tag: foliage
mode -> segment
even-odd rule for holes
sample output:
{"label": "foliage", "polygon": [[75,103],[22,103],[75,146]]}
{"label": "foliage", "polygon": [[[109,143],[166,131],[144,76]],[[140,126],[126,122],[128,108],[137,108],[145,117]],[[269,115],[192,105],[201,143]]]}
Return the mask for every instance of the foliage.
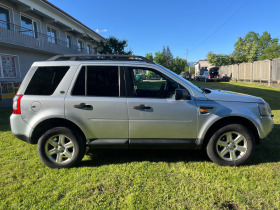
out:
{"label": "foliage", "polygon": [[214,54],[211,50],[207,55],[207,59],[209,62],[210,63],[215,66],[231,65],[232,63],[232,59],[229,55],[221,54]]}
{"label": "foliage", "polygon": [[266,31],[260,36],[258,33],[251,31],[244,37],[238,37],[237,41],[234,45],[234,52],[230,55],[218,54],[214,54],[212,51],[208,53],[207,57],[210,63],[215,66],[230,65],[236,63],[251,62],[259,60],[270,59],[276,58],[280,57],[280,47],[278,38],[272,38],[270,34]]}
{"label": "foliage", "polygon": [[173,67],[172,69],[175,73],[180,74],[182,72],[188,71],[188,68],[186,64],[186,60],[178,57],[178,55],[173,61]]}
{"label": "foliage", "polygon": [[128,55],[132,54],[132,52],[131,50],[127,51],[125,51],[125,48],[128,46],[127,41],[128,40],[120,40],[113,36],[111,36],[104,42],[105,41],[100,41],[98,45],[98,47],[102,49],[100,52],[100,54],[109,54],[124,55]]}
{"label": "foliage", "polygon": [[144,56],[151,61],[154,61],[153,54],[152,53],[148,53]]}
{"label": "foliage", "polygon": [[9,127],[9,116],[13,109],[0,109],[0,209],[144,209],[280,209],[280,158],[279,154],[280,146],[280,90],[265,86],[241,83],[212,83],[196,82],[200,86],[211,87],[215,89],[227,89],[261,97],[268,101],[273,111],[275,127],[270,135],[261,144],[256,146],[255,153],[247,165],[238,167],[221,167],[211,162],[202,151],[159,150],[155,151],[145,150],[127,150],[89,151],[83,160],[81,166],[69,169],[49,169],[40,160],[37,154],[36,145],[31,145],[17,139],[12,134]]}
{"label": "foliage", "polygon": [[159,64],[173,71],[178,74],[187,70],[187,67],[186,60],[178,57],[178,56],[174,59],[173,55],[168,45],[166,48],[164,45],[162,51],[159,51],[155,53],[155,55],[154,57],[152,53],[148,53],[146,54],[146,58],[147,58],[154,61],[154,62]]}

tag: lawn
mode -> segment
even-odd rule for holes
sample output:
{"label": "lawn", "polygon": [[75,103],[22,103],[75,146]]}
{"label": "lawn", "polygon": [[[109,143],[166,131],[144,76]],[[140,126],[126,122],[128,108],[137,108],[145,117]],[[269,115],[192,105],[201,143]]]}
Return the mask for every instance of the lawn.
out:
{"label": "lawn", "polygon": [[208,209],[280,209],[280,90],[260,85],[237,83],[213,83],[195,82],[197,86],[230,90],[263,97],[270,105],[274,114],[275,127],[270,136],[258,145],[251,161],[244,166],[238,167],[221,167],[211,162],[202,151],[169,151],[163,150],[151,151],[147,150],[125,151],[89,151],[79,167],[68,169],[48,169],[40,160],[36,151],[36,145],[31,145],[16,139],[9,130],[9,116],[12,111],[11,109],[0,109],[0,209],[20,208],[25,209],[40,209],[44,208],[57,209],[82,209],[94,208],[103,209],[108,208],[113,209],[117,208],[124,209]]}

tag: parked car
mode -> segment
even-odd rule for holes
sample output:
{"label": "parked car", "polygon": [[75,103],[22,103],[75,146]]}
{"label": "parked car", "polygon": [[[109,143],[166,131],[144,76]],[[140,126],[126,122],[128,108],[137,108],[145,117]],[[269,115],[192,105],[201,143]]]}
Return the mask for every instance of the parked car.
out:
{"label": "parked car", "polygon": [[209,70],[204,71],[202,75],[197,76],[197,80],[200,81],[206,81],[204,82],[213,81],[221,81],[221,78],[219,77],[219,73],[217,69],[211,69],[208,71]]}
{"label": "parked car", "polygon": [[189,80],[191,79],[191,74],[188,72],[181,72],[180,75],[182,78]]}
{"label": "parked car", "polygon": [[[104,55],[93,56],[92,60],[82,60],[83,55],[66,55],[62,56],[56,56],[44,62],[34,62],[24,79],[13,101],[13,113],[10,118],[11,130],[16,137],[31,144],[37,144],[37,148],[40,159],[48,166],[52,168],[67,168],[79,163],[84,156],[87,146],[96,149],[206,149],[209,158],[218,165],[231,166],[244,164],[252,155],[256,143],[258,143],[270,133],[273,127],[273,121],[269,105],[262,98],[221,90],[211,90],[197,87],[173,72],[143,57],[137,56],[119,56],[121,60],[117,60],[116,56]],[[141,80],[136,81],[137,70],[143,70],[161,81]]]}

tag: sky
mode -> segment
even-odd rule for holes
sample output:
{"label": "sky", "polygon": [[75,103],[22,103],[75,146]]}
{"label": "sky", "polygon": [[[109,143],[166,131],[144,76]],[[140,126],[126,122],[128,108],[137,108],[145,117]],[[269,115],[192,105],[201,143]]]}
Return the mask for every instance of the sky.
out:
{"label": "sky", "polygon": [[145,56],[148,53],[154,53],[162,50],[163,46],[169,46],[174,57],[178,56],[185,59],[188,51],[187,62],[196,62],[199,60],[205,59],[208,52],[228,54],[232,53],[234,49],[234,45],[238,37],[243,37],[250,31],[254,31],[261,34],[265,31],[269,32],[273,38],[280,38],[280,0],[172,0],[143,0],[139,1],[123,0],[48,0],[104,37],[114,36],[121,40],[124,39],[128,40],[128,49],[131,49],[135,55]]}

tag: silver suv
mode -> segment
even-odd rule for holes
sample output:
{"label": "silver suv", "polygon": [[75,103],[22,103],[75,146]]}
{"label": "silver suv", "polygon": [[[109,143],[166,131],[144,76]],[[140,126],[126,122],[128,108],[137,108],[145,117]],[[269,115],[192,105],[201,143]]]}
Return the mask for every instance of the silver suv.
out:
{"label": "silver suv", "polygon": [[209,158],[214,162],[222,166],[227,165],[231,166],[245,163],[252,154],[256,143],[258,143],[270,133],[273,127],[273,122],[270,107],[264,100],[260,98],[228,91],[218,90],[201,89],[171,71],[140,56],[124,56],[102,55],[95,56],[83,55],[65,55],[54,57],[45,62],[36,62],[32,65],[14,99],[13,104],[13,113],[10,118],[12,132],[18,138],[29,143],[38,145],[38,152],[41,159],[47,166],[54,168],[70,167],[80,162],[84,155],[87,147],[98,149],[206,149]]}

